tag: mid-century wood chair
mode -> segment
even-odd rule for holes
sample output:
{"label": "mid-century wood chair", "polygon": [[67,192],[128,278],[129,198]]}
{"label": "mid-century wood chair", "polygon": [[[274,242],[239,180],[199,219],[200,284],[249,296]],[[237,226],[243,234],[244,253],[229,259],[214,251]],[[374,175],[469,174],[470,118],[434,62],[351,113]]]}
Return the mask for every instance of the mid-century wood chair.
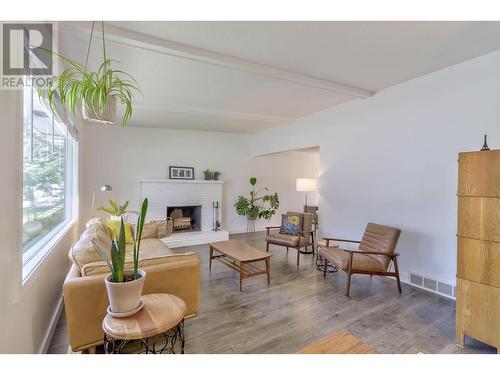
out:
{"label": "mid-century wood chair", "polygon": [[[266,227],[267,232],[266,243],[266,250],[269,251],[269,245],[271,244],[284,247],[288,250],[289,248],[293,248],[297,250],[297,266],[299,266],[300,254],[312,254],[314,257],[315,250],[314,241],[313,218],[313,214],[309,213],[291,212],[287,212],[287,215],[298,215],[302,217],[302,229],[298,236],[284,234],[270,230],[282,228],[279,226],[270,226]],[[306,249],[311,246],[310,252]]]}
{"label": "mid-century wood chair", "polygon": [[[361,241],[348,240],[333,238],[323,238],[326,242],[326,247],[318,248],[318,252],[323,258],[325,263],[324,266],[323,276],[326,277],[326,270],[328,262],[333,264],[347,273],[346,295],[349,297],[351,276],[354,274],[364,274],[386,276],[391,276],[396,278],[399,293],[402,292],[401,288],[397,258],[398,254],[394,252],[398,240],[401,232],[399,229],[387,226],[371,223],[366,226],[364,234]],[[359,243],[359,250],[350,250],[334,247],[330,247],[330,241],[354,243]],[[390,271],[391,260],[394,266],[394,271]]]}

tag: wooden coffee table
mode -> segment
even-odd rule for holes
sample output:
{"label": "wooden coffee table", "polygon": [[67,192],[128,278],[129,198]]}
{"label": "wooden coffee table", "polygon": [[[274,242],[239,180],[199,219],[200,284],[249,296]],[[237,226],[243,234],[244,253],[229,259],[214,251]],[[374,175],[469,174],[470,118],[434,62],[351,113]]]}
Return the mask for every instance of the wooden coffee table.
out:
{"label": "wooden coffee table", "polygon": [[[268,286],[270,283],[270,262],[271,254],[244,243],[237,240],[228,240],[211,243],[209,245],[209,269],[211,269],[212,259],[217,259],[224,264],[240,273],[240,293],[242,290],[242,279],[265,274],[267,274]],[[265,269],[259,268],[250,263],[260,262],[265,261]],[[215,250],[218,254],[214,255]]]}

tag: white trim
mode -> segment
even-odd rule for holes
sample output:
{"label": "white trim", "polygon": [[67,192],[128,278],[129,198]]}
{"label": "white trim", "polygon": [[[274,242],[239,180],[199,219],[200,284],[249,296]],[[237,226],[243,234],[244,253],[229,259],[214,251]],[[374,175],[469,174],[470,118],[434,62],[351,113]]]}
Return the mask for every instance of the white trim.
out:
{"label": "white trim", "polygon": [[[313,87],[353,97],[364,98],[373,96],[374,92],[362,88],[350,86],[324,79],[313,77],[279,68],[242,59],[208,50],[187,45],[127,30],[110,25],[106,25],[106,42],[112,43],[131,48],[136,48],[155,53],[167,55],[238,70]],[[87,36],[89,33],[89,24],[80,22],[72,22],[71,25],[66,24],[59,29],[66,33]]]}
{"label": "white trim", "polygon": [[63,309],[64,303],[62,295],[59,299],[57,306],[53,314],[47,331],[40,347],[37,354],[46,354],[49,348],[57,326],[59,320]]}
{"label": "white trim", "polygon": [[140,183],[170,183],[191,184],[223,184],[223,180],[191,180],[175,179],[153,178],[146,178],[140,180]]}
{"label": "white trim", "polygon": [[62,238],[72,229],[76,222],[74,218],[73,220],[66,221],[60,224],[50,232],[47,235],[47,237],[54,232],[53,236],[39,249],[36,253],[22,268],[22,286],[24,287],[30,279],[36,270],[45,260],[54,248],[57,247]]}

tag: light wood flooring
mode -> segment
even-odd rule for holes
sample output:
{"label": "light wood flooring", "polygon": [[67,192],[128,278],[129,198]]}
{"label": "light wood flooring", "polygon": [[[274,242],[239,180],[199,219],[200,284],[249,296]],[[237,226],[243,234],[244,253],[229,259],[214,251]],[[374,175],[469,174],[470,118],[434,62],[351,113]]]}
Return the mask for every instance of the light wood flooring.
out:
{"label": "light wood flooring", "polygon": [[[312,255],[301,255],[300,269],[296,268],[296,252],[292,249],[287,253],[285,248],[271,246],[271,286],[267,286],[266,275],[243,280],[243,292],[239,293],[239,275],[228,267],[214,260],[212,272],[208,272],[208,245],[180,248],[174,252],[196,251],[200,255],[202,272],[200,312],[198,316],[185,321],[186,353],[294,353],[314,342],[337,331],[345,330],[376,350],[380,353],[496,353],[494,348],[467,338],[465,350],[455,347],[455,301],[403,284],[403,294],[399,295],[395,281],[388,278],[353,275],[350,298],[344,296],[345,274],[341,272],[330,274],[324,280],[321,272],[316,270]],[[63,312],[50,346],[49,353],[67,353],[68,343],[65,317]],[[232,235],[231,237],[265,250],[265,233]]]}

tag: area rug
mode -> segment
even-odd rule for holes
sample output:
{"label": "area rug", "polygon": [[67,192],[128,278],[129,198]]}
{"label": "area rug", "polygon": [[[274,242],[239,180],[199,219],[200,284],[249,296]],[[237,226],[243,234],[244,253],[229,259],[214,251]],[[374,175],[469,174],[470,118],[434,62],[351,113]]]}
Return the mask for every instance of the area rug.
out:
{"label": "area rug", "polygon": [[376,350],[363,342],[359,339],[351,335],[347,331],[343,330],[334,333],[311,344],[298,351],[297,354],[379,354]]}

